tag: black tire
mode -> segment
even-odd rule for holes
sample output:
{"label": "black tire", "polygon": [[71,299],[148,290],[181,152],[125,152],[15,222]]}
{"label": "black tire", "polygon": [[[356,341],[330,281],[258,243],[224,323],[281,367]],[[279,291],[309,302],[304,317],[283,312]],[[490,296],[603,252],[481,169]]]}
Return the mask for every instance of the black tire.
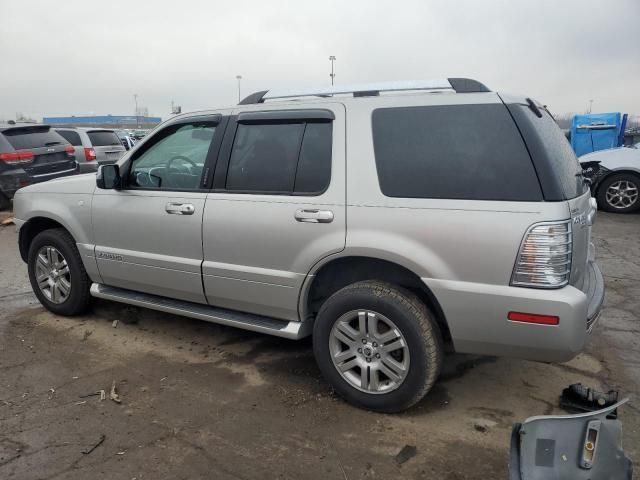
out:
{"label": "black tire", "polygon": [[[599,207],[606,211],[614,213],[632,213],[640,208],[640,186],[640,177],[631,173],[617,173],[609,176],[604,179],[598,187],[596,196]],[[607,199],[607,192],[610,187],[617,182],[622,182],[627,182],[635,187],[636,191],[635,201],[627,207],[617,207],[609,202]]]}
{"label": "black tire", "polygon": [[[90,282],[74,240],[68,232],[62,228],[44,230],[36,235],[29,247],[28,256],[28,272],[33,291],[43,306],[53,313],[66,316],[78,315],[86,310],[90,302]],[[47,245],[56,248],[62,255],[66,261],[69,268],[71,290],[67,298],[61,303],[54,303],[41,291],[36,279],[36,263],[39,250]]]}
{"label": "black tire", "polygon": [[[348,286],[333,294],[322,306],[315,321],[313,336],[313,345],[315,357],[322,374],[340,396],[351,404],[374,411],[392,413],[407,409],[422,399],[432,387],[439,375],[443,360],[443,344],[439,327],[424,303],[410,291],[382,281],[363,281]],[[408,371],[405,378],[396,389],[385,393],[369,393],[359,390],[353,386],[339,373],[332,360],[330,346],[331,331],[335,323],[340,317],[348,312],[361,309],[373,311],[392,319],[406,341],[410,359]]]}
{"label": "black tire", "polygon": [[9,210],[11,206],[10,200],[1,192],[0,193],[0,211]]}

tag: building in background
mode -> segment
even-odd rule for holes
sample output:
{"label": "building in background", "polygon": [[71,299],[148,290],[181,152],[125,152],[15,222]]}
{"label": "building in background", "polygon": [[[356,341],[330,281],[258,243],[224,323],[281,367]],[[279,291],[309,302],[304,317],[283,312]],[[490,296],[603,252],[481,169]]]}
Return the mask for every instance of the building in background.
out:
{"label": "building in background", "polygon": [[113,115],[105,115],[101,116],[78,116],[56,117],[44,117],[41,123],[60,126],[99,127],[112,128],[145,129],[149,129],[154,127],[163,121],[161,117],[151,117],[147,115],[129,115],[125,116]]}

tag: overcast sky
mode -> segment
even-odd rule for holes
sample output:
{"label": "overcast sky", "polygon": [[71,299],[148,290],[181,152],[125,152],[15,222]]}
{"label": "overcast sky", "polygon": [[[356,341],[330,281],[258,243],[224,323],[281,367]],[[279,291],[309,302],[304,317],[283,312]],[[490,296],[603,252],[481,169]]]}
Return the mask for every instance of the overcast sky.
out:
{"label": "overcast sky", "polygon": [[62,1],[0,0],[0,119],[14,118],[17,111],[40,119],[43,115],[134,114],[133,93],[139,94],[139,104],[148,107],[151,114],[167,117],[172,99],[186,111],[229,105],[237,101],[236,75],[242,74],[242,93],[277,87],[318,86],[330,83],[328,55],[336,55],[336,83],[438,78],[462,75],[478,79],[494,90],[525,93],[548,105],[554,113],[584,111],[592,98],[594,111],[640,112],[640,0],[508,0],[328,1],[223,1],[66,0]]}

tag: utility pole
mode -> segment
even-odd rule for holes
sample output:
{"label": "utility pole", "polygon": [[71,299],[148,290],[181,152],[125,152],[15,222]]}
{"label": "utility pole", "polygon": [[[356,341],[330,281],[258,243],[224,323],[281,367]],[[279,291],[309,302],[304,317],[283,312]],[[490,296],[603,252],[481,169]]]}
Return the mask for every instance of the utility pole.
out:
{"label": "utility pole", "polygon": [[236,77],[238,85],[238,102],[242,101],[241,100],[241,84],[242,76],[240,75],[236,75]]}
{"label": "utility pole", "polygon": [[138,106],[137,99],[138,95],[137,93],[133,95],[134,97],[135,108],[136,124],[136,128],[139,129],[139,123],[138,110]]}
{"label": "utility pole", "polygon": [[589,102],[589,114],[591,114],[592,113],[592,109],[593,99],[590,99]]}
{"label": "utility pole", "polygon": [[332,87],[334,84],[335,75],[334,70],[334,63],[336,59],[336,57],[332,55],[329,58],[329,59],[331,63],[331,72],[330,74],[331,82]]}

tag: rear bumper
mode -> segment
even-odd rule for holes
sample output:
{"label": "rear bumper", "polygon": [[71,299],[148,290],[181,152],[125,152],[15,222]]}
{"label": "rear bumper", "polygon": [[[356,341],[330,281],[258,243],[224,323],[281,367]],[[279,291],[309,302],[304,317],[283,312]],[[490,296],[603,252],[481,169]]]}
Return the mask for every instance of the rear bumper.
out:
{"label": "rear bumper", "polygon": [[[599,268],[591,261],[585,292],[569,285],[557,290],[547,290],[428,279],[422,279],[432,291],[443,309],[451,334],[455,350],[461,353],[514,357],[545,362],[560,362],[569,360],[582,351],[599,315],[604,300],[604,283]],[[510,311],[559,316],[559,325],[542,325],[509,321],[507,316]]]}
{"label": "rear bumper", "polygon": [[0,191],[9,198],[12,198],[17,190],[28,185],[43,182],[55,178],[72,175],[78,173],[78,167],[77,164],[72,168],[68,168],[64,170],[47,173],[31,174],[23,169],[21,168],[17,168],[0,173]]}
{"label": "rear bumper", "polygon": [[97,171],[98,166],[98,162],[96,161],[86,161],[82,162],[78,162],[78,172],[82,174],[83,173],[92,173]]}

